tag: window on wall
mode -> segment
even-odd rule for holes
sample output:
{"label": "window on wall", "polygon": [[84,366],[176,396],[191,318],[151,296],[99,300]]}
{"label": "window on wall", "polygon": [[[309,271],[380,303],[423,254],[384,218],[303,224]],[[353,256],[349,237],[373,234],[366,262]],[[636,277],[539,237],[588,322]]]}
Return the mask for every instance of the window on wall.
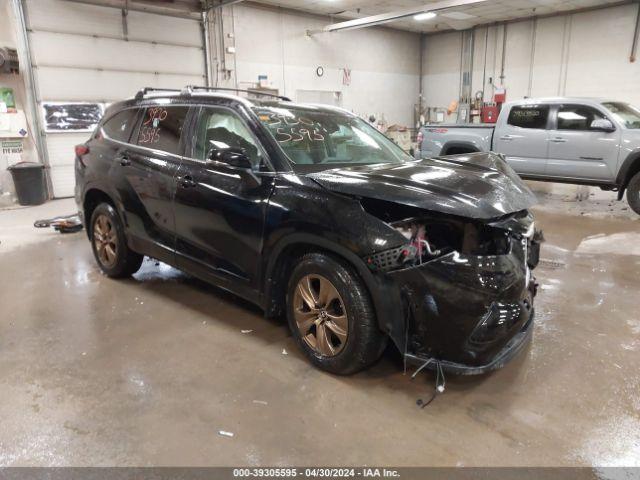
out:
{"label": "window on wall", "polygon": [[557,129],[560,130],[591,130],[591,124],[594,120],[607,118],[602,113],[592,107],[576,105],[569,105],[567,106],[563,106],[558,110]]}
{"label": "window on wall", "polygon": [[241,149],[250,159],[253,165],[257,166],[261,164],[262,156],[248,128],[238,116],[229,110],[217,108],[203,108],[198,123],[194,157],[204,161],[210,149]]}
{"label": "window on wall", "polygon": [[181,137],[189,107],[185,106],[171,106],[167,107],[159,106],[147,108],[145,112],[138,136],[138,145],[145,147],[151,148],[173,154],[179,154]]}
{"label": "window on wall", "polygon": [[111,139],[123,142],[129,142],[133,128],[134,128],[139,110],[135,108],[131,108],[122,111],[114,115],[105,122],[102,128],[107,137]]}
{"label": "window on wall", "polygon": [[513,106],[509,114],[508,124],[516,127],[532,129],[546,129],[549,112],[549,105],[532,105],[530,106]]}

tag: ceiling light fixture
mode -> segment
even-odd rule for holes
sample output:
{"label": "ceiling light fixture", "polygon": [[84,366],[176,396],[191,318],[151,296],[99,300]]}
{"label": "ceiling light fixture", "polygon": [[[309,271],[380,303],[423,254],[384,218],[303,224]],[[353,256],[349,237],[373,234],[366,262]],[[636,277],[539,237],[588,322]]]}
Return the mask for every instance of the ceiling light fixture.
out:
{"label": "ceiling light fixture", "polygon": [[414,20],[419,21],[423,21],[431,19],[435,17],[436,17],[436,13],[432,12],[425,12],[413,16]]}

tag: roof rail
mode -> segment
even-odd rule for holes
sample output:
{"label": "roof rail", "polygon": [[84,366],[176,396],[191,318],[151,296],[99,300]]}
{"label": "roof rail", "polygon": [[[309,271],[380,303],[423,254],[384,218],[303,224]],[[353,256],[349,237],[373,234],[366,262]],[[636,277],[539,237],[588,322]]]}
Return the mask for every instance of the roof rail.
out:
{"label": "roof rail", "polygon": [[276,98],[285,101],[291,101],[291,99],[287,97],[268,93],[264,93],[256,90],[248,90],[220,87],[208,87],[189,85],[180,90],[181,89],[175,89],[165,88],[145,87],[138,91],[135,97],[136,100],[141,100],[149,93],[156,92],[178,93],[182,95],[190,95],[195,91],[206,91],[217,92],[215,91],[227,92],[244,93],[272,98]]}
{"label": "roof rail", "polygon": [[149,87],[145,87],[138,91],[134,98],[137,100],[141,100],[147,93],[152,92],[160,92],[179,93],[182,91],[177,89],[161,88]]}
{"label": "roof rail", "polygon": [[213,91],[211,92],[219,91],[226,92],[224,91],[240,93],[245,93],[253,95],[257,95],[266,97],[275,98],[285,101],[291,101],[291,99],[287,97],[268,93],[264,93],[257,90],[248,90],[232,88],[218,87],[209,87],[189,85],[182,90],[182,93],[189,94],[196,90]]}

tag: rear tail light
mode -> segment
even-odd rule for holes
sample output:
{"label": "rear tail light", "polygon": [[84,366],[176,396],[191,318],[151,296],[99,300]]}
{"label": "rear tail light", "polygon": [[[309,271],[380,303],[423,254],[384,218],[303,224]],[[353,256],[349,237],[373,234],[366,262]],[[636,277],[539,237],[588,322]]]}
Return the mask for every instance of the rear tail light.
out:
{"label": "rear tail light", "polygon": [[81,157],[86,154],[89,153],[89,148],[85,145],[76,145],[75,148],[75,152],[76,156]]}
{"label": "rear tail light", "polygon": [[424,135],[422,131],[419,131],[417,135],[417,143],[421,145],[424,139]]}
{"label": "rear tail light", "polygon": [[82,144],[75,146],[75,151],[76,157],[81,165],[84,167],[87,167],[87,164],[83,156],[89,153],[89,149],[86,145]]}

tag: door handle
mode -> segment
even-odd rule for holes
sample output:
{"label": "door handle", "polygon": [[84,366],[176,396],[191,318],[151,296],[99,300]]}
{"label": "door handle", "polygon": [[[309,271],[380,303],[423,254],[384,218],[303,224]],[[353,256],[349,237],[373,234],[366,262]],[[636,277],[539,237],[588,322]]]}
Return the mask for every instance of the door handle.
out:
{"label": "door handle", "polygon": [[565,143],[568,141],[564,138],[560,137],[555,137],[557,138],[552,138],[550,141],[554,143]]}
{"label": "door handle", "polygon": [[187,188],[192,188],[196,186],[197,186],[197,184],[190,175],[187,175],[179,179],[179,181],[182,187]]}
{"label": "door handle", "polygon": [[118,160],[121,166],[127,166],[131,165],[131,160],[125,155],[118,157]]}
{"label": "door handle", "polygon": [[506,141],[510,141],[514,139],[514,137],[510,135],[504,135],[500,137],[500,140]]}

